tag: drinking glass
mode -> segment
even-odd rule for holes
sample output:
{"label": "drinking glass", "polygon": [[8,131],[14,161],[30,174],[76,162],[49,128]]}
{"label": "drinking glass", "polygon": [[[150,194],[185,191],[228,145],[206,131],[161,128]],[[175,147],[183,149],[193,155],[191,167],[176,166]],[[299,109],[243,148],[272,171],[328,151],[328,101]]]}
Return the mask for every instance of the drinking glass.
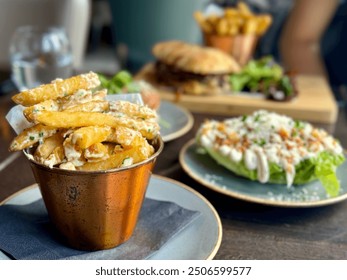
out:
{"label": "drinking glass", "polygon": [[36,87],[42,84],[48,83],[58,78],[66,78],[71,76],[73,71],[73,67],[72,63],[73,59],[69,40],[63,28],[55,27],[21,26],[17,28],[12,37],[10,44],[10,55],[12,71],[12,80],[20,91]]}

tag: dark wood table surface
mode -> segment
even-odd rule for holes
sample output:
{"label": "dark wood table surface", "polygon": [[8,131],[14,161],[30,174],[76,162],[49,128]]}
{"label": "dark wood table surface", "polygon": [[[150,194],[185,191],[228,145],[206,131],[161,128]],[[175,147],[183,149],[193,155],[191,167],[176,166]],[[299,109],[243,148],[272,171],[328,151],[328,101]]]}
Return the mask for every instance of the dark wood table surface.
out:
{"label": "dark wood table surface", "polygon": [[[201,122],[206,118],[221,119],[225,117],[212,115],[194,113],[194,126],[188,133],[181,137],[165,144],[164,150],[158,159],[154,173],[178,180],[198,191],[212,203],[219,214],[222,222],[223,232],[222,243],[214,259],[347,259],[347,201],[343,201],[333,205],[310,208],[283,208],[263,205],[237,200],[213,191],[201,185],[187,175],[181,167],[178,158],[181,147],[189,140],[193,138]],[[4,117],[10,108],[14,105],[10,95],[0,96],[0,201],[35,182],[29,165],[21,152],[17,153],[18,157],[8,151],[9,144],[15,134],[7,123]],[[344,109],[340,109],[338,119],[336,124],[323,127],[340,139],[344,147],[347,147],[347,123]],[[4,161],[12,157],[17,157],[5,168]]]}

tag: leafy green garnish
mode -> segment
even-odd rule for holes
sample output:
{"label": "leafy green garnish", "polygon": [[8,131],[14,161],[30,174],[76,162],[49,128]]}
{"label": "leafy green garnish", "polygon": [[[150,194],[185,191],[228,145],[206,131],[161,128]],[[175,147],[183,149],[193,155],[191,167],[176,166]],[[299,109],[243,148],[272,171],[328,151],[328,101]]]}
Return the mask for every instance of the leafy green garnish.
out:
{"label": "leafy green garnish", "polygon": [[109,94],[114,94],[128,92],[132,92],[132,93],[141,91],[140,90],[140,88],[138,84],[133,79],[132,75],[128,71],[124,70],[117,72],[113,77],[109,78],[104,75],[98,73],[101,84],[102,87],[107,89]]}
{"label": "leafy green garnish", "polygon": [[291,80],[288,75],[284,74],[283,68],[279,64],[275,62],[272,56],[267,56],[256,60],[250,60],[243,68],[241,72],[234,74],[230,75],[229,80],[231,88],[234,92],[240,92],[244,91],[257,92],[263,93],[268,96],[271,96],[274,91],[282,91],[286,97],[294,95],[294,88],[292,84]]}
{"label": "leafy green garnish", "polygon": [[339,194],[340,186],[339,180],[336,175],[336,170],[337,166],[338,166],[344,162],[345,158],[343,155],[333,157],[327,153],[320,153],[320,157],[318,157],[315,169],[315,174],[322,184],[326,190],[327,194],[331,197],[335,197]]}

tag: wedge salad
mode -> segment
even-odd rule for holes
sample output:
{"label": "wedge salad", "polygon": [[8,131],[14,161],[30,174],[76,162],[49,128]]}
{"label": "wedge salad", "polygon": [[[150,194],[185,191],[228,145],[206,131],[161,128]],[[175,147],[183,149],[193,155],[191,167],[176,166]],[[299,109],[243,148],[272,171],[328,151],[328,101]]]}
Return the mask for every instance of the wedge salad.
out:
{"label": "wedge salad", "polygon": [[220,164],[238,175],[264,183],[285,184],[290,187],[307,183],[316,180],[320,180],[329,198],[339,195],[340,184],[336,174],[337,167],[343,163],[345,158],[343,149],[338,140],[322,129],[318,128],[307,122],[295,120],[287,116],[263,110],[259,110],[252,114],[223,120],[224,121],[207,120],[200,126],[196,138],[198,145]]}

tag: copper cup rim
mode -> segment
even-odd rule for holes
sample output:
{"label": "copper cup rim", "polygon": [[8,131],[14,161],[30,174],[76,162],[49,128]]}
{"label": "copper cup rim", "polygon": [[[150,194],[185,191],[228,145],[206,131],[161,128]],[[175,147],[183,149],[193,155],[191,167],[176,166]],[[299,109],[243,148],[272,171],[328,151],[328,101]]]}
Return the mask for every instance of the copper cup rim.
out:
{"label": "copper cup rim", "polygon": [[47,171],[55,173],[59,173],[67,175],[94,175],[112,173],[117,173],[121,172],[125,170],[129,170],[134,169],[140,166],[145,165],[157,158],[162,151],[164,147],[164,142],[161,136],[160,135],[150,141],[155,142],[159,141],[158,142],[158,147],[154,153],[147,159],[129,166],[110,169],[104,170],[86,171],[80,170],[73,170],[61,169],[56,167],[52,167],[52,168],[45,165],[34,160],[32,156],[28,151],[28,149],[23,150],[24,154],[31,163]]}

